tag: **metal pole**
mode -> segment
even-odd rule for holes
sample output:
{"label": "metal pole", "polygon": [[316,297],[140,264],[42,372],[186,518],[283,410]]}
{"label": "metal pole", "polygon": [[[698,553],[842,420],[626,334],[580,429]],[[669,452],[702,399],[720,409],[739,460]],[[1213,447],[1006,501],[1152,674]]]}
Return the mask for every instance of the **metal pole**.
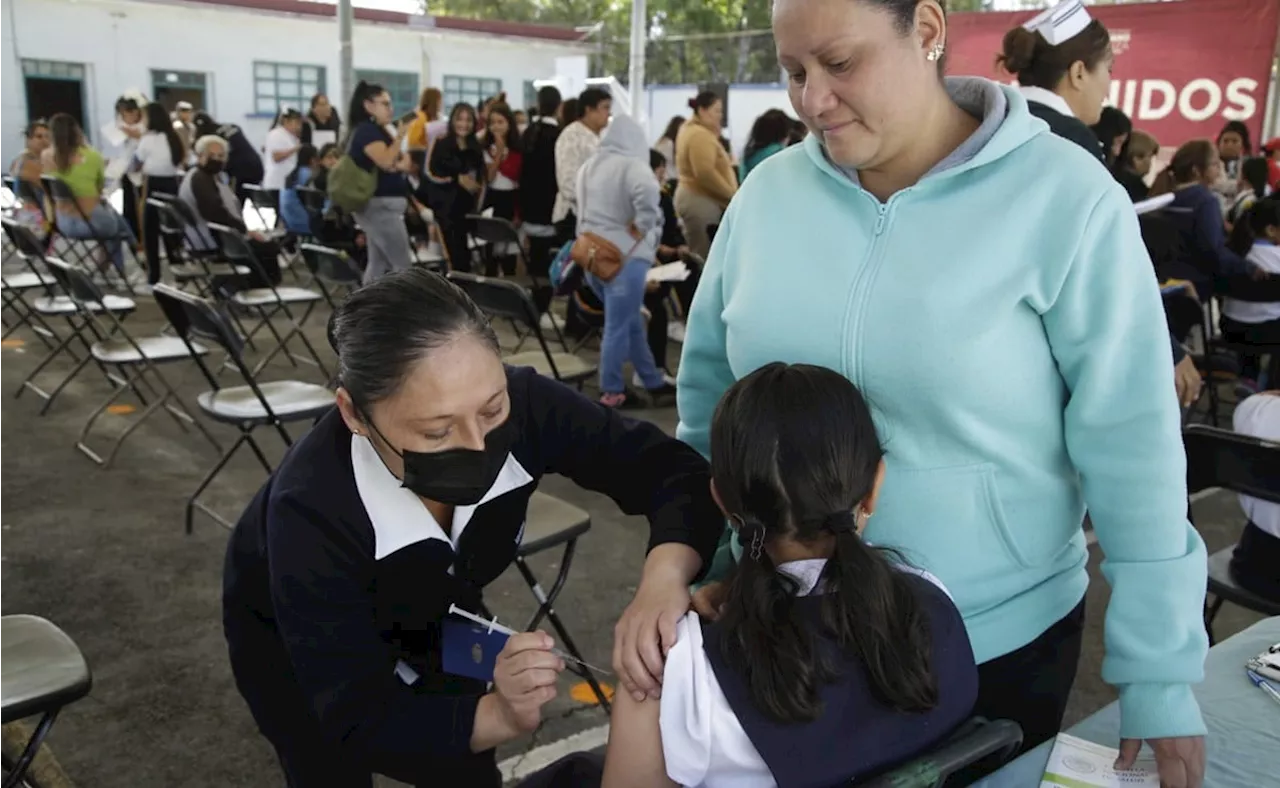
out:
{"label": "metal pole", "polygon": [[349,103],[354,89],[352,32],[353,18],[352,0],[338,0],[337,5],[340,56],[339,79],[340,96],[335,104],[345,110]]}
{"label": "metal pole", "polygon": [[645,65],[645,53],[647,34],[646,0],[633,0],[631,20],[629,82],[628,86],[631,100],[631,117],[638,121],[643,117]]}

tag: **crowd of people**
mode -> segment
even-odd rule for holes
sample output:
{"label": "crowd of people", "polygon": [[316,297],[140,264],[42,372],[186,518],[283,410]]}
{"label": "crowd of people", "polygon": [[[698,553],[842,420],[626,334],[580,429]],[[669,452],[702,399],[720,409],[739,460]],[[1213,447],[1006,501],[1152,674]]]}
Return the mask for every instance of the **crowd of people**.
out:
{"label": "crowd of people", "polygon": [[[530,778],[526,785],[825,785],[865,777],[931,748],[970,715],[1017,721],[1027,750],[1058,734],[1080,659],[1088,581],[1085,512],[1109,567],[1103,676],[1120,694],[1120,769],[1149,744],[1165,786],[1197,788],[1203,779],[1205,724],[1191,688],[1204,675],[1206,548],[1188,519],[1181,421],[1216,361],[1187,347],[1215,298],[1240,387],[1236,429],[1280,439],[1280,289],[1280,138],[1254,151],[1247,126],[1232,120],[1214,140],[1186,140],[1163,165],[1158,141],[1105,103],[1114,56],[1109,31],[1074,0],[1007,32],[996,59],[1019,84],[945,76],[947,16],[934,0],[775,0],[772,29],[796,117],[774,108],[758,117],[737,160],[723,137],[723,98],[703,91],[653,141],[597,87],[566,100],[550,86],[523,112],[498,95],[476,107],[425,89],[416,110],[399,118],[384,87],[360,81],[342,119],[323,95],[305,113],[284,109],[258,151],[236,126],[127,95],[117,105],[124,216],[100,200],[110,165],[67,114],[31,126],[13,174],[31,184],[53,173],[72,195],[54,204],[59,233],[107,238],[113,264],[140,238],[153,283],[162,251],[145,195],[174,194],[199,216],[192,247],[215,248],[205,222],[244,227],[246,186],[274,195],[283,233],[249,233],[262,259],[276,260],[295,235],[333,240],[360,257],[366,282],[335,309],[328,332],[338,359],[336,406],[294,447],[246,511],[230,540],[223,615],[237,685],[293,786],[368,786],[375,771],[411,784],[499,785],[493,748],[537,729],[565,664],[545,632],[512,635],[495,660],[491,682],[445,675],[441,664],[456,632],[439,623],[451,605],[483,612],[483,589],[514,561],[529,499],[543,474],[560,473],[650,521],[650,547],[637,592],[615,629],[614,666],[620,681],[606,756],[573,755]],[[505,367],[491,324],[455,283],[411,263],[420,239],[437,237],[452,271],[472,270],[471,216],[484,210],[520,229],[522,249],[490,248],[483,257],[490,275],[533,275],[535,302],[546,311],[553,287],[567,294],[569,331],[601,330],[598,401],[525,369]],[[1279,599],[1280,507],[1246,501],[1250,521],[1231,567],[1242,587]],[[676,402],[677,436],[616,412],[632,404]],[[685,321],[677,375],[666,364],[672,305]],[[648,281],[652,267],[684,261],[690,277],[671,284]],[[550,281],[564,259],[578,264],[578,280]],[[325,210],[311,212],[303,188],[320,192]],[[1134,204],[1165,195],[1162,205],[1139,216]]]}

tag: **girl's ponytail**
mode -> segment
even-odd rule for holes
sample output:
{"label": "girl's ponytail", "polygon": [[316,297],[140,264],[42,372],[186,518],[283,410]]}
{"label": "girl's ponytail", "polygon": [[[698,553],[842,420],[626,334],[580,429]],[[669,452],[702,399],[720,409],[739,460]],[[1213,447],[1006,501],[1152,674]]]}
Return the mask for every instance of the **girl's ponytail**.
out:
{"label": "girl's ponytail", "polygon": [[834,668],[815,651],[813,628],[800,620],[795,611],[797,584],[792,578],[780,573],[762,546],[767,529],[753,519],[738,517],[738,539],[744,552],[729,583],[722,617],[718,623],[725,635],[721,645],[724,659],[745,681],[756,704],[770,717],[785,722],[813,721],[821,712],[820,687],[834,676]]}
{"label": "girl's ponytail", "polygon": [[[714,491],[734,525],[744,551],[725,594],[718,644],[725,661],[745,680],[755,707],[780,723],[812,720],[822,712],[820,692],[847,663],[862,665],[874,697],[890,707],[907,712],[925,711],[937,705],[939,692],[931,667],[932,640],[922,581],[895,566],[896,556],[862,542],[858,527],[874,504],[883,455],[869,407],[852,383],[830,368],[774,363],[762,367],[729,387],[712,418],[710,441]],[[829,556],[815,589],[799,588],[795,579],[778,571],[769,552],[782,542],[812,547]],[[818,598],[798,602],[796,593],[818,593]]]}
{"label": "girl's ponytail", "polygon": [[933,708],[938,703],[938,687],[930,666],[931,642],[928,617],[912,584],[918,581],[895,567],[904,563],[899,556],[867,544],[857,533],[855,515],[845,512],[828,519],[825,527],[835,535],[835,548],[823,575],[825,586],[823,614],[824,627],[840,645],[842,652],[855,654],[864,666],[872,694],[881,703],[904,712],[921,712]]}

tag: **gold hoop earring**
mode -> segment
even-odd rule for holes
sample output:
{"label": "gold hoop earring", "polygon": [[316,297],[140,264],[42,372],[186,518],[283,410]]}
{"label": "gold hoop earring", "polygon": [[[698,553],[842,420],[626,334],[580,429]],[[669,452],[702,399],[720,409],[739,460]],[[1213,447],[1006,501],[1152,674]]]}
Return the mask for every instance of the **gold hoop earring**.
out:
{"label": "gold hoop earring", "polygon": [[935,62],[939,60],[945,52],[945,46],[941,43],[936,43],[926,55],[926,59],[930,62]]}

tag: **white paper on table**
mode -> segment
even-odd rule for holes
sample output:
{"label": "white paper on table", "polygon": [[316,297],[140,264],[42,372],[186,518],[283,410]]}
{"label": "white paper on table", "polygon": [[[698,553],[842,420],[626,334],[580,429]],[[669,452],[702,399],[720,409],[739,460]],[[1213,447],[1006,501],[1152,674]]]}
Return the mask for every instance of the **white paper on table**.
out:
{"label": "white paper on table", "polygon": [[108,123],[101,127],[100,132],[104,140],[114,147],[118,147],[124,144],[128,138],[124,131],[113,123]]}
{"label": "white paper on table", "polygon": [[1065,733],[1058,733],[1039,788],[1159,788],[1160,782],[1154,761],[1147,757],[1140,757],[1131,770],[1118,772],[1112,767],[1119,754],[1117,749],[1093,743]]}
{"label": "white paper on table", "polygon": [[337,143],[337,131],[313,129],[311,134],[312,144],[317,150],[327,144],[333,143]]}
{"label": "white paper on table", "polygon": [[646,282],[681,282],[687,280],[690,275],[690,271],[685,263],[680,261],[651,267],[646,274]]}
{"label": "white paper on table", "polygon": [[1160,209],[1172,203],[1174,199],[1174,193],[1169,193],[1140,201],[1134,204],[1135,211],[1139,215],[1143,215]]}

